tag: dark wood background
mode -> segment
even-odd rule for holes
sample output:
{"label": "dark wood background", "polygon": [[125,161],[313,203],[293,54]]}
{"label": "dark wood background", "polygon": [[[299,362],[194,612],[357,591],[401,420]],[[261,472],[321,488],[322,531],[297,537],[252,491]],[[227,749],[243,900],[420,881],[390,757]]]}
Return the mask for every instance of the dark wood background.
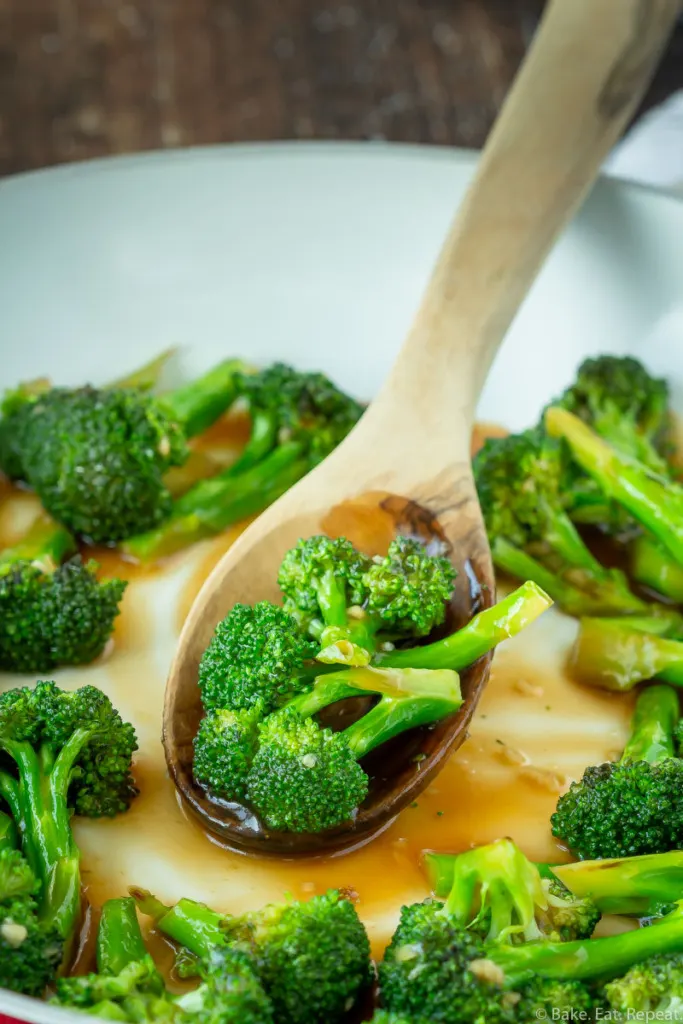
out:
{"label": "dark wood background", "polygon": [[[536,26],[544,0],[107,0],[0,0],[0,174],[104,155],[186,145],[247,140],[294,139],[377,139],[479,147],[484,139]],[[658,102],[683,84],[683,28],[678,29],[644,106]]]}

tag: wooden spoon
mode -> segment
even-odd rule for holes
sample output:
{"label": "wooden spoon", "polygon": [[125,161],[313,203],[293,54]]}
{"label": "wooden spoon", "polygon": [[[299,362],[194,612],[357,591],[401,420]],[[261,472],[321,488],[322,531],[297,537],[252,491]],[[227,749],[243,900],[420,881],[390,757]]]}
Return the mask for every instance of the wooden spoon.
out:
{"label": "wooden spoon", "polygon": [[[237,601],[278,600],[277,571],[284,553],[301,538],[322,532],[349,537],[372,554],[383,548],[397,531],[444,543],[460,575],[450,625],[457,625],[494,601],[494,576],[471,473],[469,445],[476,403],[493,357],[557,235],[579,205],[645,89],[678,11],[678,0],[553,0],[487,143],[474,180],[447,238],[413,325],[384,388],[342,446],[270,508],[235,543],[208,578],[185,623],[166,689],[163,740],[169,770],[187,808],[230,847],[265,854],[292,855],[335,851],[367,841],[418,795],[461,742],[489,674],[490,657],[482,659],[461,676],[465,702],[459,714],[432,729],[400,737],[374,758],[372,790],[355,821],[318,836],[267,833],[248,809],[212,801],[192,777],[192,741],[202,714],[197,683],[198,664],[216,625]],[[524,380],[510,380],[523,401]]]}

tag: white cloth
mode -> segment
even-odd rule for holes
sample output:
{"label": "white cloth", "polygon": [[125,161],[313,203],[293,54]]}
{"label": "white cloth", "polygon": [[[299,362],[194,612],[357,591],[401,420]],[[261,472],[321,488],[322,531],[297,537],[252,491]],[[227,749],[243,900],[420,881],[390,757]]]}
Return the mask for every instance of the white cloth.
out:
{"label": "white cloth", "polygon": [[612,176],[672,191],[683,196],[683,90],[671,96],[665,103],[651,111],[638,121],[627,135],[616,147],[604,165],[605,172]]}

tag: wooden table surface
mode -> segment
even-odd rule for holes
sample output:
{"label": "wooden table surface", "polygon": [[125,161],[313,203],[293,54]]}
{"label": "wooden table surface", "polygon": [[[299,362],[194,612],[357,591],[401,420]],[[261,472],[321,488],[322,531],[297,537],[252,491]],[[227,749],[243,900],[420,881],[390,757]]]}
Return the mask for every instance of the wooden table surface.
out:
{"label": "wooden table surface", "polygon": [[[544,0],[0,0],[0,174],[104,155],[186,145],[247,140],[296,139],[374,139],[481,147],[537,22]],[[683,28],[678,29],[646,101],[650,106],[683,85]]]}

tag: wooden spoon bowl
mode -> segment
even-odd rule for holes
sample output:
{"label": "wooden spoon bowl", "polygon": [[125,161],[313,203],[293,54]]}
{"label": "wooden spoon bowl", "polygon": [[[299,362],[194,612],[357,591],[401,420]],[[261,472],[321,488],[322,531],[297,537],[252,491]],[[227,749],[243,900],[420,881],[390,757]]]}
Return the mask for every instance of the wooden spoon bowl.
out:
{"label": "wooden spoon bowl", "polygon": [[[411,802],[461,743],[488,675],[490,659],[484,659],[463,675],[464,704],[459,714],[436,728],[401,737],[368,760],[374,787],[354,821],[322,835],[277,835],[263,831],[250,811],[210,800],[192,779],[192,743],[201,715],[197,682],[199,662],[216,625],[236,603],[278,598],[275,579],[282,557],[299,539],[322,532],[348,536],[374,554],[396,532],[421,532],[431,542],[445,544],[461,577],[453,621],[456,625],[493,601],[493,572],[471,473],[469,443],[475,407],[491,361],[557,235],[579,205],[645,89],[680,8],[676,0],[550,0],[534,42],[486,146],[473,184],[447,237],[416,318],[386,384],[354,430],[333,454],[271,507],[240,537],[207,580],[185,623],[167,685],[163,734],[167,764],[183,801],[204,826],[230,846],[252,852],[294,855],[338,851],[371,838]],[[523,397],[525,372],[510,383]]]}
{"label": "wooden spoon bowl", "polygon": [[[168,699],[164,738],[171,775],[186,808],[230,848],[262,855],[291,856],[316,854],[357,846],[378,833],[418,796],[448,757],[465,740],[468,725],[488,676],[491,655],[480,659],[460,676],[464,703],[459,713],[431,728],[421,728],[393,739],[361,762],[370,778],[370,793],[353,822],[314,836],[268,831],[250,809],[238,804],[215,800],[193,779],[193,740],[203,714],[197,682],[198,661],[184,673]],[[493,602],[494,589],[486,540],[481,532],[479,545],[462,564],[446,539],[437,519],[416,502],[379,492],[362,495],[355,501],[347,501],[322,518],[293,523],[292,544],[300,537],[325,532],[333,536],[345,535],[367,554],[384,554],[390,540],[398,534],[418,537],[439,553],[449,554],[458,574],[455,594],[441,633],[450,633]],[[368,698],[354,698],[327,709],[321,717],[324,724],[339,727],[350,725],[368,706]],[[279,593],[271,580],[267,590],[258,589],[258,598],[279,601]],[[203,639],[196,649],[201,658]]]}

